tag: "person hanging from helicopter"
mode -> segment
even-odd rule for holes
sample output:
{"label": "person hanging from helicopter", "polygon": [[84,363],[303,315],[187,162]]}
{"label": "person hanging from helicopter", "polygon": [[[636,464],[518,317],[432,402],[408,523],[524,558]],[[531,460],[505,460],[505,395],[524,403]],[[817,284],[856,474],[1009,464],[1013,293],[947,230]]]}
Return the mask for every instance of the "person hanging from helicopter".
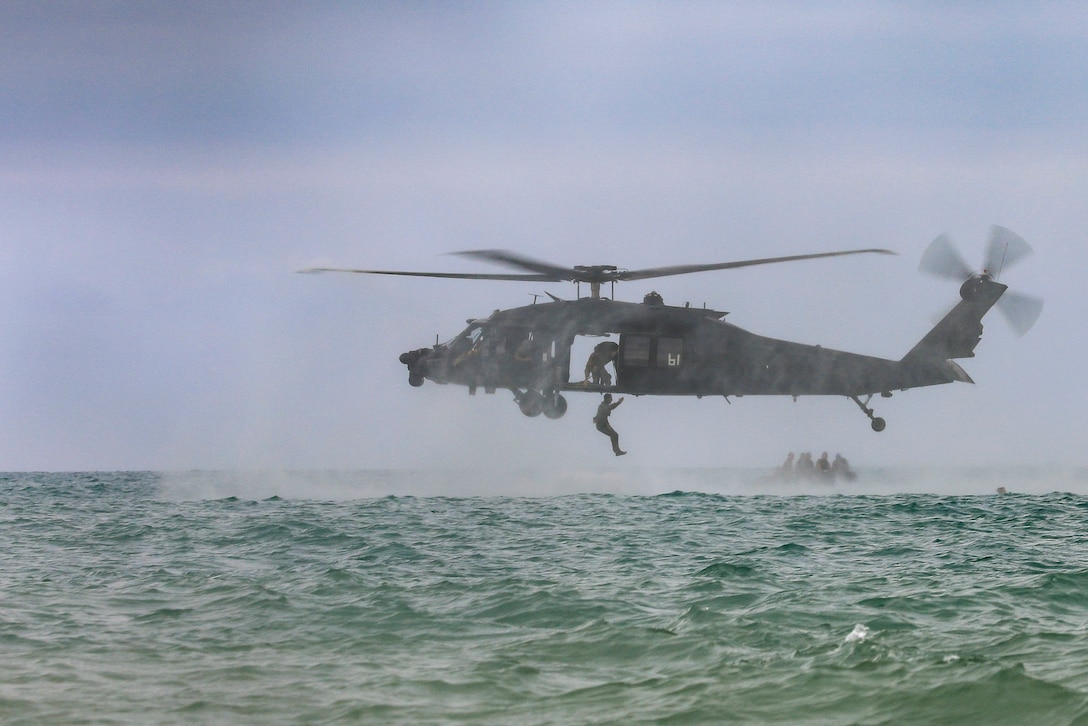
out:
{"label": "person hanging from helicopter", "polygon": [[614,367],[619,349],[618,342],[606,341],[596,345],[589,357],[586,364],[583,384],[589,384],[592,377],[592,383],[599,385],[612,386],[612,377],[605,366],[611,363]]}
{"label": "person hanging from helicopter", "polygon": [[613,450],[616,456],[621,456],[627,453],[619,448],[619,435],[612,427],[609,422],[609,417],[612,411],[622,403],[624,399],[621,397],[613,404],[611,394],[605,393],[602,402],[598,407],[597,412],[593,419],[598,431],[610,437]]}

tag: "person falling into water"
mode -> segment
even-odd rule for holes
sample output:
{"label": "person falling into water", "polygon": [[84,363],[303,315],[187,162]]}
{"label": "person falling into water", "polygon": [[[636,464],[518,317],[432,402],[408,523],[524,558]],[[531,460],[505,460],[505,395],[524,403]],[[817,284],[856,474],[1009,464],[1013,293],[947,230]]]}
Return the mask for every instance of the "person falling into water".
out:
{"label": "person falling into water", "polygon": [[593,420],[598,431],[610,437],[613,450],[616,456],[621,456],[628,453],[619,449],[619,435],[612,427],[609,422],[609,417],[612,411],[622,403],[624,399],[621,397],[614,403],[612,403],[612,395],[606,393],[601,404],[598,407],[597,412]]}

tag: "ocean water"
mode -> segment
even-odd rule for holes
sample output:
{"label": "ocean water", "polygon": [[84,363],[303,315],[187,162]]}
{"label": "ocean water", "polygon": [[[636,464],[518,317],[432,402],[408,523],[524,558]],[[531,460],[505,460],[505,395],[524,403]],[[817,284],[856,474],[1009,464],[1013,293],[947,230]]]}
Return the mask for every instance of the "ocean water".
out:
{"label": "ocean water", "polygon": [[759,472],[727,470],[560,472],[57,473],[0,475],[0,719],[5,723],[829,723],[1088,723],[1088,469],[870,471],[848,485],[796,485],[759,481]]}

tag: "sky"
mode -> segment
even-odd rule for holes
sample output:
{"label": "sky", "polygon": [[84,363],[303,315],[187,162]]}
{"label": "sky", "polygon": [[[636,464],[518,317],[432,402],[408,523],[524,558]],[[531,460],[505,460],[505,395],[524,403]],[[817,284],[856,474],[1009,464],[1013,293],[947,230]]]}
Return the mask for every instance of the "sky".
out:
{"label": "sky", "polygon": [[[581,2],[573,3],[14,2],[0,13],[0,470],[351,469],[465,467],[774,467],[788,451],[840,451],[858,466],[1088,463],[1085,309],[1088,297],[1088,9],[1080,2]],[[591,422],[597,397],[570,395],[568,415],[556,421],[521,416],[508,392],[472,397],[456,386],[409,387],[399,353],[450,338],[471,318],[530,303],[534,294],[576,295],[573,285],[295,274],[309,265],[479,273],[504,270],[447,254],[465,249],[507,249],[562,265],[613,264],[627,269],[872,247],[898,252],[626,283],[615,297],[636,302],[653,289],[667,300],[729,311],[729,321],[755,333],[898,360],[958,298],[956,283],[919,275],[917,263],[929,241],[944,232],[978,265],[992,224],[1013,228],[1036,252],[1001,276],[1012,289],[1047,301],[1036,327],[1020,339],[992,312],[975,358],[959,361],[976,382],[907,391],[874,402],[888,429],[877,435],[851,400],[839,397],[708,399],[629,397],[612,418],[628,456],[617,460]]]}

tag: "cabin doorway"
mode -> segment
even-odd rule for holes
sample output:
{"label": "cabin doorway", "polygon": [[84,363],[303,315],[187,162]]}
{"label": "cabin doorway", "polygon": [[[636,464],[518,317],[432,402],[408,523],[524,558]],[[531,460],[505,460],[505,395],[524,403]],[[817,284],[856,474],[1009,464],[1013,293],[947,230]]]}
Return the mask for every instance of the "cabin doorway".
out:
{"label": "cabin doorway", "polygon": [[568,383],[572,385],[581,385],[587,379],[587,366],[593,358],[595,371],[591,370],[589,374],[589,387],[607,389],[617,385],[617,373],[614,352],[619,349],[618,335],[576,335],[571,344]]}

